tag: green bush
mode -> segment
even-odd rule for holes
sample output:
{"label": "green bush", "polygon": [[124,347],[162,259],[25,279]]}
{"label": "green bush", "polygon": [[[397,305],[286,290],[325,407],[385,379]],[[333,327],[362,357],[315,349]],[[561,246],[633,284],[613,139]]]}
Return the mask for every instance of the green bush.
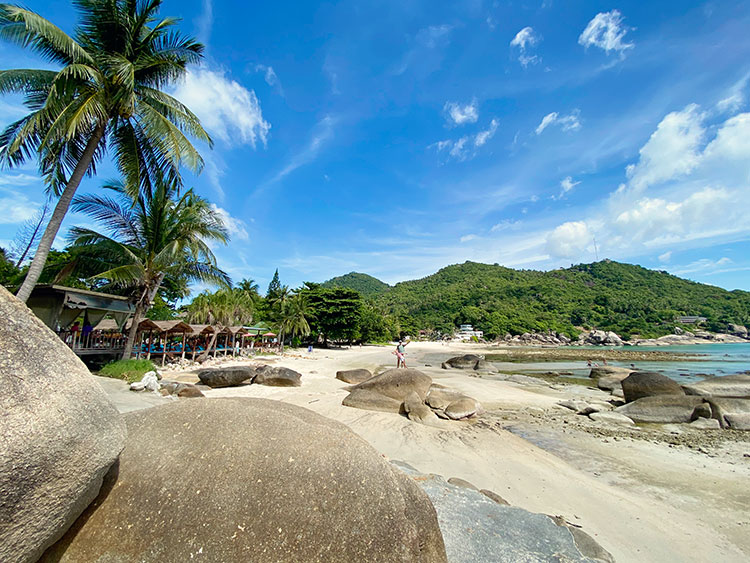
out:
{"label": "green bush", "polygon": [[119,360],[111,362],[103,367],[99,372],[98,375],[106,377],[124,380],[130,383],[140,381],[145,373],[156,370],[155,366],[150,360],[142,359],[131,359],[129,360]]}

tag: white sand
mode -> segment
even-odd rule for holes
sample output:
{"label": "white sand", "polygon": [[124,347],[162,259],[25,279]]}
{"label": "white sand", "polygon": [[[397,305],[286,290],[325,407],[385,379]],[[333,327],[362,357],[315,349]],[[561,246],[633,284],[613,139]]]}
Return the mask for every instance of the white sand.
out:
{"label": "white sand", "polygon": [[[407,462],[422,472],[462,478],[479,487],[493,490],[514,505],[536,512],[562,516],[580,526],[621,562],[668,561],[750,561],[750,460],[741,453],[750,451],[746,441],[714,457],[687,448],[629,438],[610,439],[569,428],[553,416],[550,421],[529,430],[546,443],[545,450],[502,428],[504,413],[523,413],[528,406],[559,414],[555,402],[573,393],[595,393],[576,386],[557,391],[544,385],[526,386],[470,376],[461,370],[441,370],[437,362],[426,368],[424,354],[454,355],[478,350],[475,346],[412,342],[407,348],[409,365],[428,373],[434,381],[479,399],[487,412],[476,421],[446,423],[447,429],[425,427],[396,414],[373,412],[341,406],[349,386],[334,378],[337,370],[364,367],[375,371],[383,366],[396,367],[391,348],[366,346],[342,350],[316,350],[311,354],[297,352],[269,362],[302,372],[304,381],[300,388],[278,388],[255,385],[206,391],[207,397],[242,396],[269,398],[302,406],[345,424],[388,458]],[[193,373],[164,372],[166,378],[197,382]]]}

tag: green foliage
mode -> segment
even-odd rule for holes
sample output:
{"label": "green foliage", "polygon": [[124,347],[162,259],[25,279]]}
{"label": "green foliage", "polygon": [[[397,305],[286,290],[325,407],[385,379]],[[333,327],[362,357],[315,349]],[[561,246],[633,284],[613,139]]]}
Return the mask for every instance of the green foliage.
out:
{"label": "green foliage", "polygon": [[111,378],[124,380],[130,383],[140,381],[145,373],[155,370],[155,366],[150,360],[142,359],[131,359],[127,360],[119,360],[108,363],[99,371],[98,375]]}
{"label": "green foliage", "polygon": [[6,251],[2,248],[0,248],[0,285],[8,287],[13,287],[20,283],[23,279],[22,270],[16,267],[12,261],[7,258]]}
{"label": "green foliage", "polygon": [[363,302],[359,293],[351,289],[337,288],[325,288],[316,284],[308,284],[298,292],[306,300],[311,316],[309,323],[312,334],[322,338],[325,342],[329,341],[340,341],[351,342],[359,339],[360,317]]}
{"label": "green foliage", "polygon": [[267,298],[272,299],[276,297],[281,288],[281,286],[278,269],[276,269],[273,277],[268,287],[266,295]]}
{"label": "green foliage", "polygon": [[174,306],[163,299],[161,295],[157,294],[154,300],[151,308],[146,314],[146,318],[153,320],[173,320],[177,319],[177,313]]}
{"label": "green foliage", "polygon": [[355,272],[351,272],[342,276],[335,277],[321,284],[323,287],[330,288],[338,287],[356,290],[365,298],[373,297],[384,293],[390,289],[389,285],[369,275]]}
{"label": "green foliage", "polygon": [[375,303],[386,312],[399,318],[402,334],[415,334],[420,328],[449,333],[463,323],[471,323],[489,338],[502,337],[505,333],[518,334],[529,331],[554,330],[576,338],[581,328],[596,328],[615,331],[622,336],[658,337],[673,331],[675,317],[682,315],[700,315],[708,318],[708,329],[723,330],[729,322],[740,324],[750,324],[750,293],[742,291],[728,291],[637,266],[605,260],[551,271],[515,270],[499,266],[467,262],[463,264],[449,266],[426,278],[400,283],[377,297]]}

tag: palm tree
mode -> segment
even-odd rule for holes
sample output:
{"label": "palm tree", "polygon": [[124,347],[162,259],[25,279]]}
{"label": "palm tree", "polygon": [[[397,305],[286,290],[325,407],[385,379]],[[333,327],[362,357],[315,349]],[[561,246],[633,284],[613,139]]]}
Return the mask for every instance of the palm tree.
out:
{"label": "palm tree", "polygon": [[114,183],[103,187],[115,193],[115,198],[92,194],[77,197],[72,204],[74,210],[88,215],[103,226],[112,236],[106,236],[90,229],[78,227],[71,229],[70,236],[75,247],[88,247],[92,255],[107,256],[108,261],[119,264],[93,277],[106,280],[113,285],[133,288],[135,295],[135,310],[122,359],[130,357],[138,325],[149,308],[166,277],[228,285],[228,275],[217,267],[215,258],[207,243],[212,240],[226,243],[229,235],[220,215],[213,210],[207,201],[189,190],[182,195],[173,184],[158,183],[152,194],[142,193],[134,199],[123,183]]}
{"label": "palm tree", "polygon": [[302,295],[295,295],[288,299],[282,308],[279,326],[279,338],[282,354],[284,349],[284,333],[289,334],[293,337],[297,334],[305,336],[309,335],[311,331],[306,317],[310,316],[310,310],[306,298]]}
{"label": "palm tree", "polygon": [[211,340],[205,350],[197,360],[201,362],[207,358],[216,341],[218,333],[226,327],[248,324],[252,321],[255,305],[253,300],[245,290],[225,288],[213,293],[204,292],[195,297],[188,307],[188,321],[192,323],[199,323],[212,325],[219,330],[214,330]]}
{"label": "palm tree", "polygon": [[161,90],[184,75],[187,64],[199,62],[204,46],[174,30],[176,18],[156,19],[162,0],[74,0],[80,16],[80,23],[73,37],[32,11],[11,4],[0,4],[0,37],[29,48],[61,70],[16,69],[0,71],[0,93],[22,93],[30,113],[7,127],[0,135],[0,162],[11,167],[21,165],[34,154],[49,190],[60,196],[18,295],[23,301],[27,299],[42,271],[49,251],[84,174],[92,174],[108,147],[130,190],[153,190],[158,180],[179,184],[181,164],[198,173],[203,167],[202,158],[185,135],[212,143],[196,116],[185,106]]}

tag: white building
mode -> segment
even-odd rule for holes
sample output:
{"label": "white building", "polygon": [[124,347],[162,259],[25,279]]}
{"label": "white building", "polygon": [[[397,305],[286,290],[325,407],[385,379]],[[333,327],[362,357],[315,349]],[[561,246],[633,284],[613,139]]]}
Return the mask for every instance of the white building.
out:
{"label": "white building", "polygon": [[475,330],[471,324],[462,324],[456,336],[459,340],[466,341],[471,340],[474,336],[478,339],[483,338],[483,331],[479,330]]}

